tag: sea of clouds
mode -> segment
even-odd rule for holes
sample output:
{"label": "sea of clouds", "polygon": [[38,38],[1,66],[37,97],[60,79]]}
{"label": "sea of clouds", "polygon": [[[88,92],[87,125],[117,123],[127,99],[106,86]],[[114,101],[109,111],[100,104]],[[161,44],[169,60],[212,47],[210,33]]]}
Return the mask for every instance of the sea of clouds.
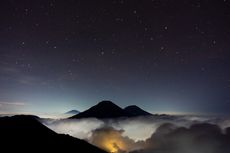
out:
{"label": "sea of clouds", "polygon": [[77,119],[42,119],[43,124],[58,133],[68,134],[74,137],[86,140],[90,143],[108,151],[121,153],[125,152],[140,153],[209,153],[226,153],[230,152],[230,127],[230,118],[221,118],[206,116],[177,116],[157,115],[152,116],[147,116],[128,118],[111,119],[101,120],[95,118]]}

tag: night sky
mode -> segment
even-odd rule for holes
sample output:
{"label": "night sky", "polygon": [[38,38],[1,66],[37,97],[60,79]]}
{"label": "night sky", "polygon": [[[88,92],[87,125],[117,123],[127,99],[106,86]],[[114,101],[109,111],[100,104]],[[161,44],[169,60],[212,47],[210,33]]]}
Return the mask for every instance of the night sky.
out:
{"label": "night sky", "polygon": [[229,114],[230,104],[230,0],[93,0],[38,0],[34,1],[28,0],[2,0],[0,4],[0,113],[18,113],[22,112],[37,113],[49,113],[64,112],[74,108],[82,111],[103,100],[110,100],[123,107],[134,104],[153,113],[174,113]]}

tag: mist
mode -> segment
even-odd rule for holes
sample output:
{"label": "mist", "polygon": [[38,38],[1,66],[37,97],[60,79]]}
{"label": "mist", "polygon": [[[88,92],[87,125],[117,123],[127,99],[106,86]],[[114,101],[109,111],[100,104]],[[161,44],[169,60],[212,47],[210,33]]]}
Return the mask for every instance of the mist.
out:
{"label": "mist", "polygon": [[219,153],[225,151],[230,151],[227,144],[229,143],[229,134],[230,120],[227,118],[220,118],[205,116],[167,116],[156,115],[148,117],[137,117],[129,118],[111,119],[101,120],[93,118],[81,119],[74,119],[48,120],[46,119],[42,120],[43,124],[58,133],[68,134],[74,137],[86,140],[90,143],[99,147],[109,152],[124,153],[122,152],[143,153],[185,153],[195,152],[198,153]]}

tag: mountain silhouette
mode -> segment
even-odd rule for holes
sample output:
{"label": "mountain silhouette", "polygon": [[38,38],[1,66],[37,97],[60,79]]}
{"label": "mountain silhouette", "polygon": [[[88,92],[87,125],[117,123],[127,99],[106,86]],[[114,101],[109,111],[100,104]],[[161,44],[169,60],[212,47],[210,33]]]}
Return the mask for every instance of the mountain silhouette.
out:
{"label": "mountain silhouette", "polygon": [[64,114],[75,115],[79,113],[81,112],[77,110],[71,110],[67,112]]}
{"label": "mountain silhouette", "polygon": [[71,117],[69,118],[78,118],[76,119],[83,118],[88,118],[93,117],[101,119],[108,118],[112,118],[127,117],[131,115],[124,110],[112,102],[110,101],[101,101],[101,102],[85,111]]}
{"label": "mountain silhouette", "polygon": [[89,117],[101,119],[110,118],[131,117],[146,115],[150,115],[152,114],[148,113],[136,106],[131,106],[124,109],[123,109],[112,102],[110,101],[101,101],[101,102],[85,111],[71,117],[70,118],[70,119],[91,118]]}
{"label": "mountain silhouette", "polygon": [[58,152],[62,150],[65,152],[71,152],[73,151],[77,153],[106,153],[106,152],[82,140],[76,138],[70,137],[72,136],[62,134],[58,134],[48,128],[41,123],[39,118],[35,116],[19,115],[21,116],[5,117],[0,117],[0,132],[1,140],[0,138],[1,149],[5,152],[32,152]]}
{"label": "mountain silhouette", "polygon": [[153,115],[151,113],[147,112],[135,105],[131,105],[124,108],[124,110],[130,114],[132,116],[144,116]]}

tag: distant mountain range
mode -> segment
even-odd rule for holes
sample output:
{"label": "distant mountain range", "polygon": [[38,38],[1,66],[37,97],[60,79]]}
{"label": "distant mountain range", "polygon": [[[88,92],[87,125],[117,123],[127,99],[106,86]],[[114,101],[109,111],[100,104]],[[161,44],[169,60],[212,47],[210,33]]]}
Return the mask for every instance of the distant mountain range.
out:
{"label": "distant mountain range", "polygon": [[112,102],[110,101],[103,101],[101,102],[100,102],[96,105],[92,107],[87,110],[75,115],[69,118],[72,119],[89,118],[96,118],[101,119],[112,118],[129,117],[144,116],[148,116],[153,114],[147,112],[143,110],[137,106],[134,105],[130,106],[127,107],[123,109]]}
{"label": "distant mountain range", "polygon": [[66,114],[71,115],[75,115],[81,112],[77,110],[71,110],[65,113]]}
{"label": "distant mountain range", "polygon": [[106,152],[82,140],[76,138],[70,137],[72,136],[62,134],[58,134],[48,128],[39,122],[39,117],[33,116],[19,115],[21,116],[5,117],[0,117],[0,135],[1,137],[0,142],[1,146],[1,150],[5,150],[2,152],[21,152],[25,153],[38,152],[57,152],[62,151],[66,152],[87,153],[106,153]]}

